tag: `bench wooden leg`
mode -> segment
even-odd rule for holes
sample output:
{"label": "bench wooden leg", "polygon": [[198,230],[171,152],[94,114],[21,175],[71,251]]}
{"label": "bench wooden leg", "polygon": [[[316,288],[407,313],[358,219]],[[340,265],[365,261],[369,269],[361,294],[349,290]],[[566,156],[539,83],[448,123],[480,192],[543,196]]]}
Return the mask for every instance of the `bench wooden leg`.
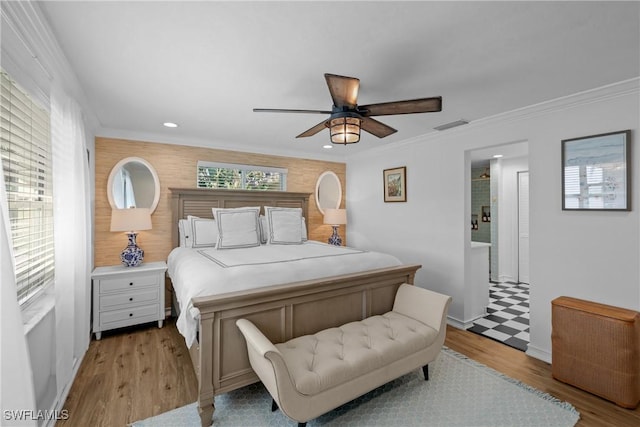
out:
{"label": "bench wooden leg", "polygon": [[428,364],[422,367],[422,368],[425,379],[425,381],[428,381],[429,379]]}
{"label": "bench wooden leg", "polygon": [[198,408],[199,415],[201,420],[201,427],[207,427],[213,424],[212,418],[215,410],[215,406],[212,398],[211,402],[204,401],[199,403]]}

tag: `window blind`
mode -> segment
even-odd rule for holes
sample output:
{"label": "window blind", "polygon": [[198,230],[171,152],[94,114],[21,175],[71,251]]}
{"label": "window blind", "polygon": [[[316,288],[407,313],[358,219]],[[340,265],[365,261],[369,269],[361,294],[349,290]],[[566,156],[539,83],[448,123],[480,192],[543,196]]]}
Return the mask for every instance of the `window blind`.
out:
{"label": "window blind", "polygon": [[286,181],[287,169],[249,165],[210,162],[202,161],[198,161],[197,168],[197,188],[227,189],[238,189],[272,191],[282,191],[286,190]]}
{"label": "window blind", "polygon": [[19,88],[6,72],[1,71],[0,94],[0,133],[2,166],[5,179],[15,263],[15,269],[19,303],[24,303],[42,287],[53,281],[54,275],[54,241],[52,179],[52,161],[49,112],[33,101],[29,95]]}

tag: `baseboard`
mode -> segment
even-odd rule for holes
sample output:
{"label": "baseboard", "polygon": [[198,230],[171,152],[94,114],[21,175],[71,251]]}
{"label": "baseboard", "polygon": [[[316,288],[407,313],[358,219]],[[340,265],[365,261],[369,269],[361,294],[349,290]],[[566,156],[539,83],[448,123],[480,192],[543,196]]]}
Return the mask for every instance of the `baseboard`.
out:
{"label": "baseboard", "polygon": [[468,321],[462,321],[458,319],[454,318],[450,316],[447,316],[447,324],[448,324],[455,328],[464,330],[468,329],[473,326],[473,322],[479,318],[483,318],[482,314],[481,316],[476,317]]}
{"label": "baseboard", "polygon": [[552,359],[551,355],[548,351],[534,346],[530,343],[529,344],[526,353],[527,355],[545,362],[551,364]]}

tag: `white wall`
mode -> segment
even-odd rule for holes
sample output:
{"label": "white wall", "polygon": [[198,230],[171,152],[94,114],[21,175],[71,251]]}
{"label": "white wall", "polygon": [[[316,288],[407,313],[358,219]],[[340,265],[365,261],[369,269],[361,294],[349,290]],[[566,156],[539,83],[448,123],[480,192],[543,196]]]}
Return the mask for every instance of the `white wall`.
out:
{"label": "white wall", "polygon": [[[469,279],[465,274],[469,260],[470,231],[467,224],[470,213],[465,202],[469,196],[465,183],[470,179],[468,150],[526,140],[529,145],[530,190],[531,338],[529,354],[550,361],[551,300],[562,294],[634,309],[640,309],[638,188],[639,174],[634,172],[632,185],[634,210],[627,212],[566,212],[561,210],[561,140],[569,138],[632,128],[632,138],[636,138],[639,127],[639,78],[473,123],[465,126],[347,159],[347,206],[349,217],[348,241],[350,245],[389,252],[396,255],[405,263],[421,263],[422,267],[417,276],[417,284],[452,296],[453,300],[449,313],[452,324],[465,322],[464,294]],[[383,203],[382,170],[399,166],[407,166],[407,203]],[[638,156],[633,149],[632,165],[637,165]]]}
{"label": "white wall", "polygon": [[51,356],[56,354],[55,329],[55,311],[51,309],[46,311],[43,317],[26,335],[28,347],[30,351],[31,364],[33,375],[36,404],[38,409],[52,409],[55,403],[57,391],[56,358]]}

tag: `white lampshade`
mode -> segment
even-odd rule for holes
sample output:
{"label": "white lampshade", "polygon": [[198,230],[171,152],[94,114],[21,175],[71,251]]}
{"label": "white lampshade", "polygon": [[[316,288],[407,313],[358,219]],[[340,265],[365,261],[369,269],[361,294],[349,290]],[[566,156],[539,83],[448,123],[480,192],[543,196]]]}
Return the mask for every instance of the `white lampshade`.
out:
{"label": "white lampshade", "polygon": [[325,209],[324,220],[324,224],[337,225],[342,225],[347,223],[346,209]]}
{"label": "white lampshade", "polygon": [[136,231],[152,229],[151,214],[149,208],[131,208],[127,209],[112,209],[111,224],[110,230],[113,232],[122,231]]}

